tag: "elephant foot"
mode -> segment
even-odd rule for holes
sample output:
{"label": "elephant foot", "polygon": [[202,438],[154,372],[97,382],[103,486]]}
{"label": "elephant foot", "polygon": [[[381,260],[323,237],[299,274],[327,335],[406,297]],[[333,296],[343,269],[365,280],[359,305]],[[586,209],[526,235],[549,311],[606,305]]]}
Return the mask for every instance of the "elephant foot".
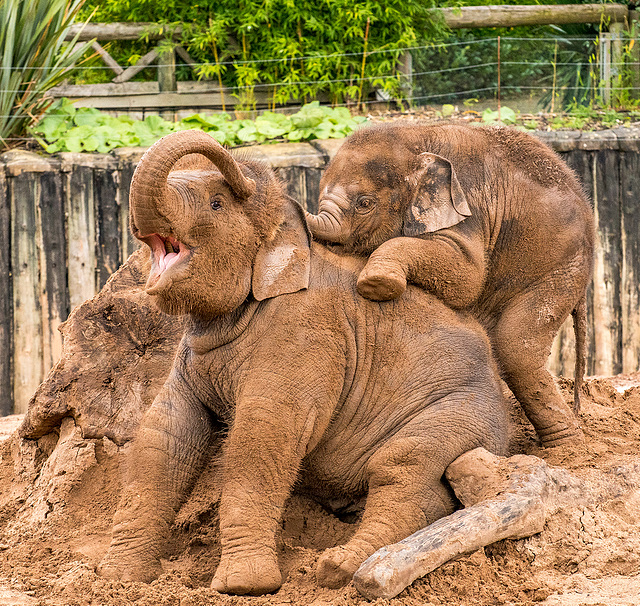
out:
{"label": "elephant foot", "polygon": [[223,555],[211,584],[211,588],[220,593],[240,595],[250,595],[255,596],[276,592],[282,586],[282,578],[276,558],[271,552],[268,556],[263,555],[259,556],[236,556],[232,559]]}
{"label": "elephant foot", "polygon": [[110,549],[97,567],[97,573],[104,578],[111,580],[150,583],[163,573],[163,571],[159,560],[154,558],[134,557],[130,555],[119,555]]}
{"label": "elephant foot", "polygon": [[355,572],[369,555],[367,552],[361,549],[351,549],[347,546],[339,546],[334,548],[328,549],[321,555],[318,561],[316,572],[316,577],[319,585],[330,588],[335,589],[342,587],[351,581]]}
{"label": "elephant foot", "polygon": [[537,431],[543,446],[549,448],[558,446],[573,445],[578,446],[584,443],[585,439],[584,433],[577,425],[573,424],[568,426],[564,424],[558,424],[558,425],[542,430]]}
{"label": "elephant foot", "polygon": [[357,290],[359,294],[365,298],[376,301],[383,301],[395,299],[401,296],[406,289],[407,285],[406,274],[400,269],[372,267],[368,263],[360,274],[357,283]]}

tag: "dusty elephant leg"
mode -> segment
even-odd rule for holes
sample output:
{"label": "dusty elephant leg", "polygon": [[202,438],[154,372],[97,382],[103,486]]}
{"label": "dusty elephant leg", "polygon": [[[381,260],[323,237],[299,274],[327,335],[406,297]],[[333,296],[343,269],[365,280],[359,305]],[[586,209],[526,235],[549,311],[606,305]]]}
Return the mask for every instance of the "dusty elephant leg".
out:
{"label": "dusty elephant leg", "polygon": [[99,574],[107,578],[131,581],[150,582],[162,572],[160,560],[170,527],[180,506],[186,497],[208,452],[212,433],[212,425],[207,412],[199,406],[186,403],[165,388],[146,412],[134,442],[128,461],[127,479],[114,520],[112,539],[109,549],[98,568]]}
{"label": "dusty elephant leg", "polygon": [[501,316],[494,330],[490,331],[490,337],[493,343],[496,356],[507,384],[521,405],[544,445],[551,446],[582,439],[582,434],[577,417],[562,397],[545,365],[550,352],[552,341],[560,326],[571,311],[553,310],[554,300],[549,296],[548,312],[543,316],[539,313],[542,294],[538,291],[517,298]]}
{"label": "dusty elephant leg", "polygon": [[392,441],[374,455],[369,464],[369,490],[363,517],[357,532],[347,544],[326,550],[319,559],[316,574],[320,585],[333,588],[341,587],[351,580],[355,572],[366,559],[381,547],[398,541],[453,511],[455,501],[452,493],[441,480],[446,466],[440,460],[440,456],[432,456],[419,438],[406,437]]}
{"label": "dusty elephant leg", "polygon": [[388,300],[397,298],[404,293],[408,282],[416,284],[433,293],[450,307],[458,309],[466,307],[476,300],[481,290],[485,274],[484,249],[481,242],[476,242],[459,234],[447,232],[446,237],[441,233],[431,238],[425,239],[406,237],[395,237],[380,245],[370,256],[357,281],[357,289],[360,295],[371,300]]}
{"label": "dusty elephant leg", "polygon": [[304,406],[290,406],[280,397],[280,405],[273,408],[272,401],[279,398],[256,398],[238,404],[234,421],[225,444],[224,457],[224,477],[219,511],[222,554],[211,587],[219,592],[242,595],[259,595],[276,591],[283,584],[277,557],[276,536],[285,502],[295,481],[316,415],[305,416]]}

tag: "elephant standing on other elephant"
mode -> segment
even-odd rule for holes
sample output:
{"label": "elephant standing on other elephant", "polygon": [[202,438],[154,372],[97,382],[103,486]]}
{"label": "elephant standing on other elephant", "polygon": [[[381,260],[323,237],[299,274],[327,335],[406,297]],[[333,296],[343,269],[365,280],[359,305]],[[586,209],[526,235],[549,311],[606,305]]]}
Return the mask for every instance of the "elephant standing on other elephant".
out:
{"label": "elephant standing on other elephant", "polygon": [[574,408],[579,410],[579,389],[584,372],[586,317],[586,288],[591,278],[594,250],[594,222],[591,208],[574,174],[553,151],[532,136],[511,128],[452,125],[393,124],[363,128],[348,138],[327,167],[320,184],[319,214],[307,214],[307,223],[316,239],[337,244],[346,252],[371,255],[358,280],[358,293],[372,300],[390,300],[401,296],[408,282],[421,286],[455,309],[469,310],[487,329],[502,374],[545,445],[554,445],[582,436],[575,415],[563,400],[545,366],[555,334],[569,314],[573,313],[577,347]]}
{"label": "elephant standing on other elephant", "polygon": [[476,321],[447,307],[435,297],[413,286],[400,301],[377,303],[358,297],[355,279],[365,262],[362,258],[335,255],[319,244],[311,245],[301,209],[288,197],[270,169],[261,163],[238,162],[211,137],[195,130],[167,135],[147,151],[136,170],[131,187],[130,209],[132,233],[149,247],[154,262],[145,288],[164,312],[187,315],[187,327],[168,380],[141,422],[128,463],[129,475],[115,516],[112,543],[98,570],[105,577],[148,582],[161,572],[160,559],[168,531],[215,439],[224,439],[222,492],[219,510],[222,556],[211,586],[220,592],[258,595],[279,589],[282,581],[277,559],[276,534],[286,499],[296,481],[320,500],[347,501],[367,496],[362,521],[349,543],[326,551],[320,558],[317,574],[320,584],[336,587],[348,582],[361,563],[378,548],[397,541],[454,510],[455,501],[442,476],[448,465],[461,454],[481,445],[497,454],[506,452],[508,423],[498,376],[487,337]]}

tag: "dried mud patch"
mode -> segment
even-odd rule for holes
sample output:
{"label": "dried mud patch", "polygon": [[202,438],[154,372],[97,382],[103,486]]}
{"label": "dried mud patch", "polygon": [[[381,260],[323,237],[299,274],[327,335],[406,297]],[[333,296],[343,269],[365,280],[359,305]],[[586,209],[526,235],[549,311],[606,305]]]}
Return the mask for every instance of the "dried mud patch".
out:
{"label": "dried mud patch", "polygon": [[[279,539],[281,568],[286,581],[277,594],[253,598],[220,595],[208,588],[220,556],[218,537],[217,500],[219,494],[218,467],[215,452],[174,525],[163,564],[164,574],[152,584],[113,582],[98,577],[94,570],[107,548],[120,485],[120,476],[126,450],[107,439],[83,440],[72,419],[65,419],[58,434],[21,442],[14,434],[0,450],[0,604],[47,606],[119,606],[131,604],[155,606],[280,605],[351,606],[368,604],[351,585],[339,590],[318,588],[314,568],[322,549],[347,541],[356,526],[336,517],[302,494],[294,494],[288,504]],[[585,387],[581,415],[585,436],[584,446],[539,449],[529,426],[522,421],[514,436],[513,448],[545,459],[548,464],[567,469],[581,489],[562,495],[543,532],[524,540],[503,541],[447,564],[419,580],[393,600],[377,600],[371,604],[399,606],[461,606],[518,605],[573,606],[602,604],[620,606],[640,602],[640,423],[640,376],[589,380]],[[558,380],[567,400],[571,400],[571,381]]]}

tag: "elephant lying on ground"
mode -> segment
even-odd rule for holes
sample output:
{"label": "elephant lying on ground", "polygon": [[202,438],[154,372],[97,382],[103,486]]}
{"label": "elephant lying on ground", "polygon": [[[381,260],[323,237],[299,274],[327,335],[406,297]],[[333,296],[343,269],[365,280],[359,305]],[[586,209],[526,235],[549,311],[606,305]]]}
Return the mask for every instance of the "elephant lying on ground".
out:
{"label": "elephant lying on ground", "polygon": [[572,171],[548,148],[529,134],[502,127],[388,124],[362,129],[349,137],[328,166],[320,183],[319,215],[306,215],[310,230],[317,239],[341,245],[343,251],[371,255],[358,280],[358,293],[372,300],[390,300],[401,296],[408,282],[419,285],[453,308],[469,310],[487,329],[501,372],[545,445],[554,445],[581,435],[576,418],[558,392],[545,366],[554,337],[565,319],[573,312],[577,346],[574,409],[579,410],[579,389],[584,370],[585,294],[593,266],[594,226],[591,208]]}
{"label": "elephant lying on ground", "polygon": [[223,439],[223,486],[219,511],[222,557],[211,586],[221,592],[256,595],[276,590],[282,583],[274,542],[285,502],[295,482],[322,499],[348,501],[367,495],[360,528],[348,543],[323,553],[316,572],[320,583],[335,588],[348,582],[359,565],[379,547],[399,540],[455,509],[452,494],[442,479],[445,468],[462,453],[481,446],[499,454],[505,451],[508,425],[498,377],[488,341],[478,324],[418,288],[410,288],[400,301],[376,303],[357,296],[355,279],[365,262],[361,258],[335,255],[319,244],[310,245],[302,211],[285,193],[268,166],[249,162],[239,164],[207,134],[189,130],[164,137],[145,154],[133,178],[130,203],[132,232],[150,248],[153,262],[146,289],[165,313],[188,314],[186,331],[167,382],[142,420],[128,466],[129,474],[114,521],[112,543],[98,570],[109,578],[150,581],[161,571],[159,560],[169,526],[197,476],[214,439]]}

